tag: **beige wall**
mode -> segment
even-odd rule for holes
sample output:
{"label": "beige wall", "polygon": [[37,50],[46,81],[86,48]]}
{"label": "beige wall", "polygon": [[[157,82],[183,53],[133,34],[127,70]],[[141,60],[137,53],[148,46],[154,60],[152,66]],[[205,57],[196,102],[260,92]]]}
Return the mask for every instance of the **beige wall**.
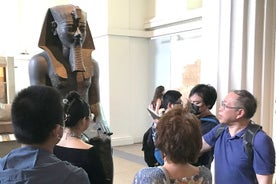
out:
{"label": "beige wall", "polygon": [[[143,29],[147,4],[146,0],[137,1],[120,0],[114,1],[102,2],[106,5],[102,10],[107,13],[107,18],[102,21],[92,19],[91,22],[93,35],[96,48],[92,55],[98,62],[100,66],[101,94],[101,100],[107,120],[114,134],[112,136],[112,145],[130,144],[137,142],[141,142],[141,138],[145,128],[149,126],[150,120],[146,110],[148,103],[147,85],[148,73],[147,69],[149,61],[149,57],[148,40]],[[91,12],[96,12],[97,6],[91,7]],[[94,35],[93,26],[97,30]],[[95,27],[101,27],[99,30]]]}

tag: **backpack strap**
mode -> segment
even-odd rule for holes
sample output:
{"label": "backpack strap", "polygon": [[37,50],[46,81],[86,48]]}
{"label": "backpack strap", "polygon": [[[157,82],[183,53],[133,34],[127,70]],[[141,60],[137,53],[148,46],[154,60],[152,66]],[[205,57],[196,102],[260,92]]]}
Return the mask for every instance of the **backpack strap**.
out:
{"label": "backpack strap", "polygon": [[202,121],[205,121],[212,122],[216,124],[220,124],[219,123],[215,118],[208,117],[204,117],[199,119]]}
{"label": "backpack strap", "polygon": [[248,156],[248,159],[251,161],[253,161],[253,155],[254,157],[253,148],[254,142],[254,138],[257,132],[263,128],[260,125],[250,122],[243,136],[243,143],[245,151]]}
{"label": "backpack strap", "polygon": [[165,176],[166,181],[165,182],[164,184],[170,184],[171,183],[170,180],[169,175],[166,169],[162,166],[158,166],[159,169],[161,169]]}
{"label": "backpack strap", "polygon": [[226,125],[222,123],[220,124],[219,125],[219,126],[216,131],[215,134],[215,139],[216,139],[221,135],[224,130]]}
{"label": "backpack strap", "polygon": [[[253,160],[254,152],[253,154],[254,138],[255,136],[258,131],[262,129],[263,128],[259,125],[251,122],[249,124],[242,137],[243,137],[243,144],[245,151],[245,152],[248,156],[248,160],[252,162]],[[215,138],[216,139],[221,135],[224,130],[226,125],[224,124],[220,124],[217,130],[216,129]]]}

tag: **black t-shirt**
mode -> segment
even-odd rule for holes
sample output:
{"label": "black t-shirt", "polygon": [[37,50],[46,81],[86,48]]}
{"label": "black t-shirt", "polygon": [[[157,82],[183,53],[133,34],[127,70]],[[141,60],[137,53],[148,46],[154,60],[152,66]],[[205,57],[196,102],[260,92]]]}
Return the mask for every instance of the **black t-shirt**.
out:
{"label": "black t-shirt", "polygon": [[90,182],[90,183],[97,184],[101,184],[105,183],[105,175],[102,163],[101,164],[100,158],[95,148],[93,146],[89,149],[80,149],[70,148],[58,146],[56,145],[54,148],[54,153],[59,159],[70,162],[71,163],[76,166],[81,167],[87,172]]}

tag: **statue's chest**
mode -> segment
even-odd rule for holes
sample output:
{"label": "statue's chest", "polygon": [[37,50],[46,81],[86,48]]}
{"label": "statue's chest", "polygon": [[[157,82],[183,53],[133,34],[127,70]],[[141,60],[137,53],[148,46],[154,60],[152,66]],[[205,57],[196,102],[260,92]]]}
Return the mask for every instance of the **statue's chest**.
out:
{"label": "statue's chest", "polygon": [[55,74],[50,75],[50,79],[52,86],[59,90],[61,92],[62,96],[65,96],[68,92],[73,90],[77,91],[81,94],[87,93],[91,84],[91,76],[87,78],[84,77],[83,72],[70,72],[72,73],[68,73],[68,77],[67,78],[63,78]]}

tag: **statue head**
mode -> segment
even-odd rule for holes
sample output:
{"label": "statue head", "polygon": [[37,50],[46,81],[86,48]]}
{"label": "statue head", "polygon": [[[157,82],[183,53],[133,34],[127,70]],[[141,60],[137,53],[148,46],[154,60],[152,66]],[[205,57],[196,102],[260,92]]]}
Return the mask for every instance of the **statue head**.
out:
{"label": "statue head", "polygon": [[73,46],[78,47],[82,47],[82,45],[85,39],[86,35],[86,13],[82,11],[79,7],[73,6],[55,6],[57,7],[50,8],[50,10],[54,19],[51,24],[52,28],[53,35],[57,35],[61,42],[63,46],[67,47],[69,48]]}
{"label": "statue head", "polygon": [[48,9],[43,26],[39,42],[39,47],[45,50],[49,55],[52,60],[57,60],[57,62],[62,62],[62,49],[69,49],[69,61],[72,71],[85,71],[85,67],[83,61],[83,57],[91,57],[91,52],[95,49],[93,41],[87,21],[86,13],[77,6],[71,5],[60,5]]}

